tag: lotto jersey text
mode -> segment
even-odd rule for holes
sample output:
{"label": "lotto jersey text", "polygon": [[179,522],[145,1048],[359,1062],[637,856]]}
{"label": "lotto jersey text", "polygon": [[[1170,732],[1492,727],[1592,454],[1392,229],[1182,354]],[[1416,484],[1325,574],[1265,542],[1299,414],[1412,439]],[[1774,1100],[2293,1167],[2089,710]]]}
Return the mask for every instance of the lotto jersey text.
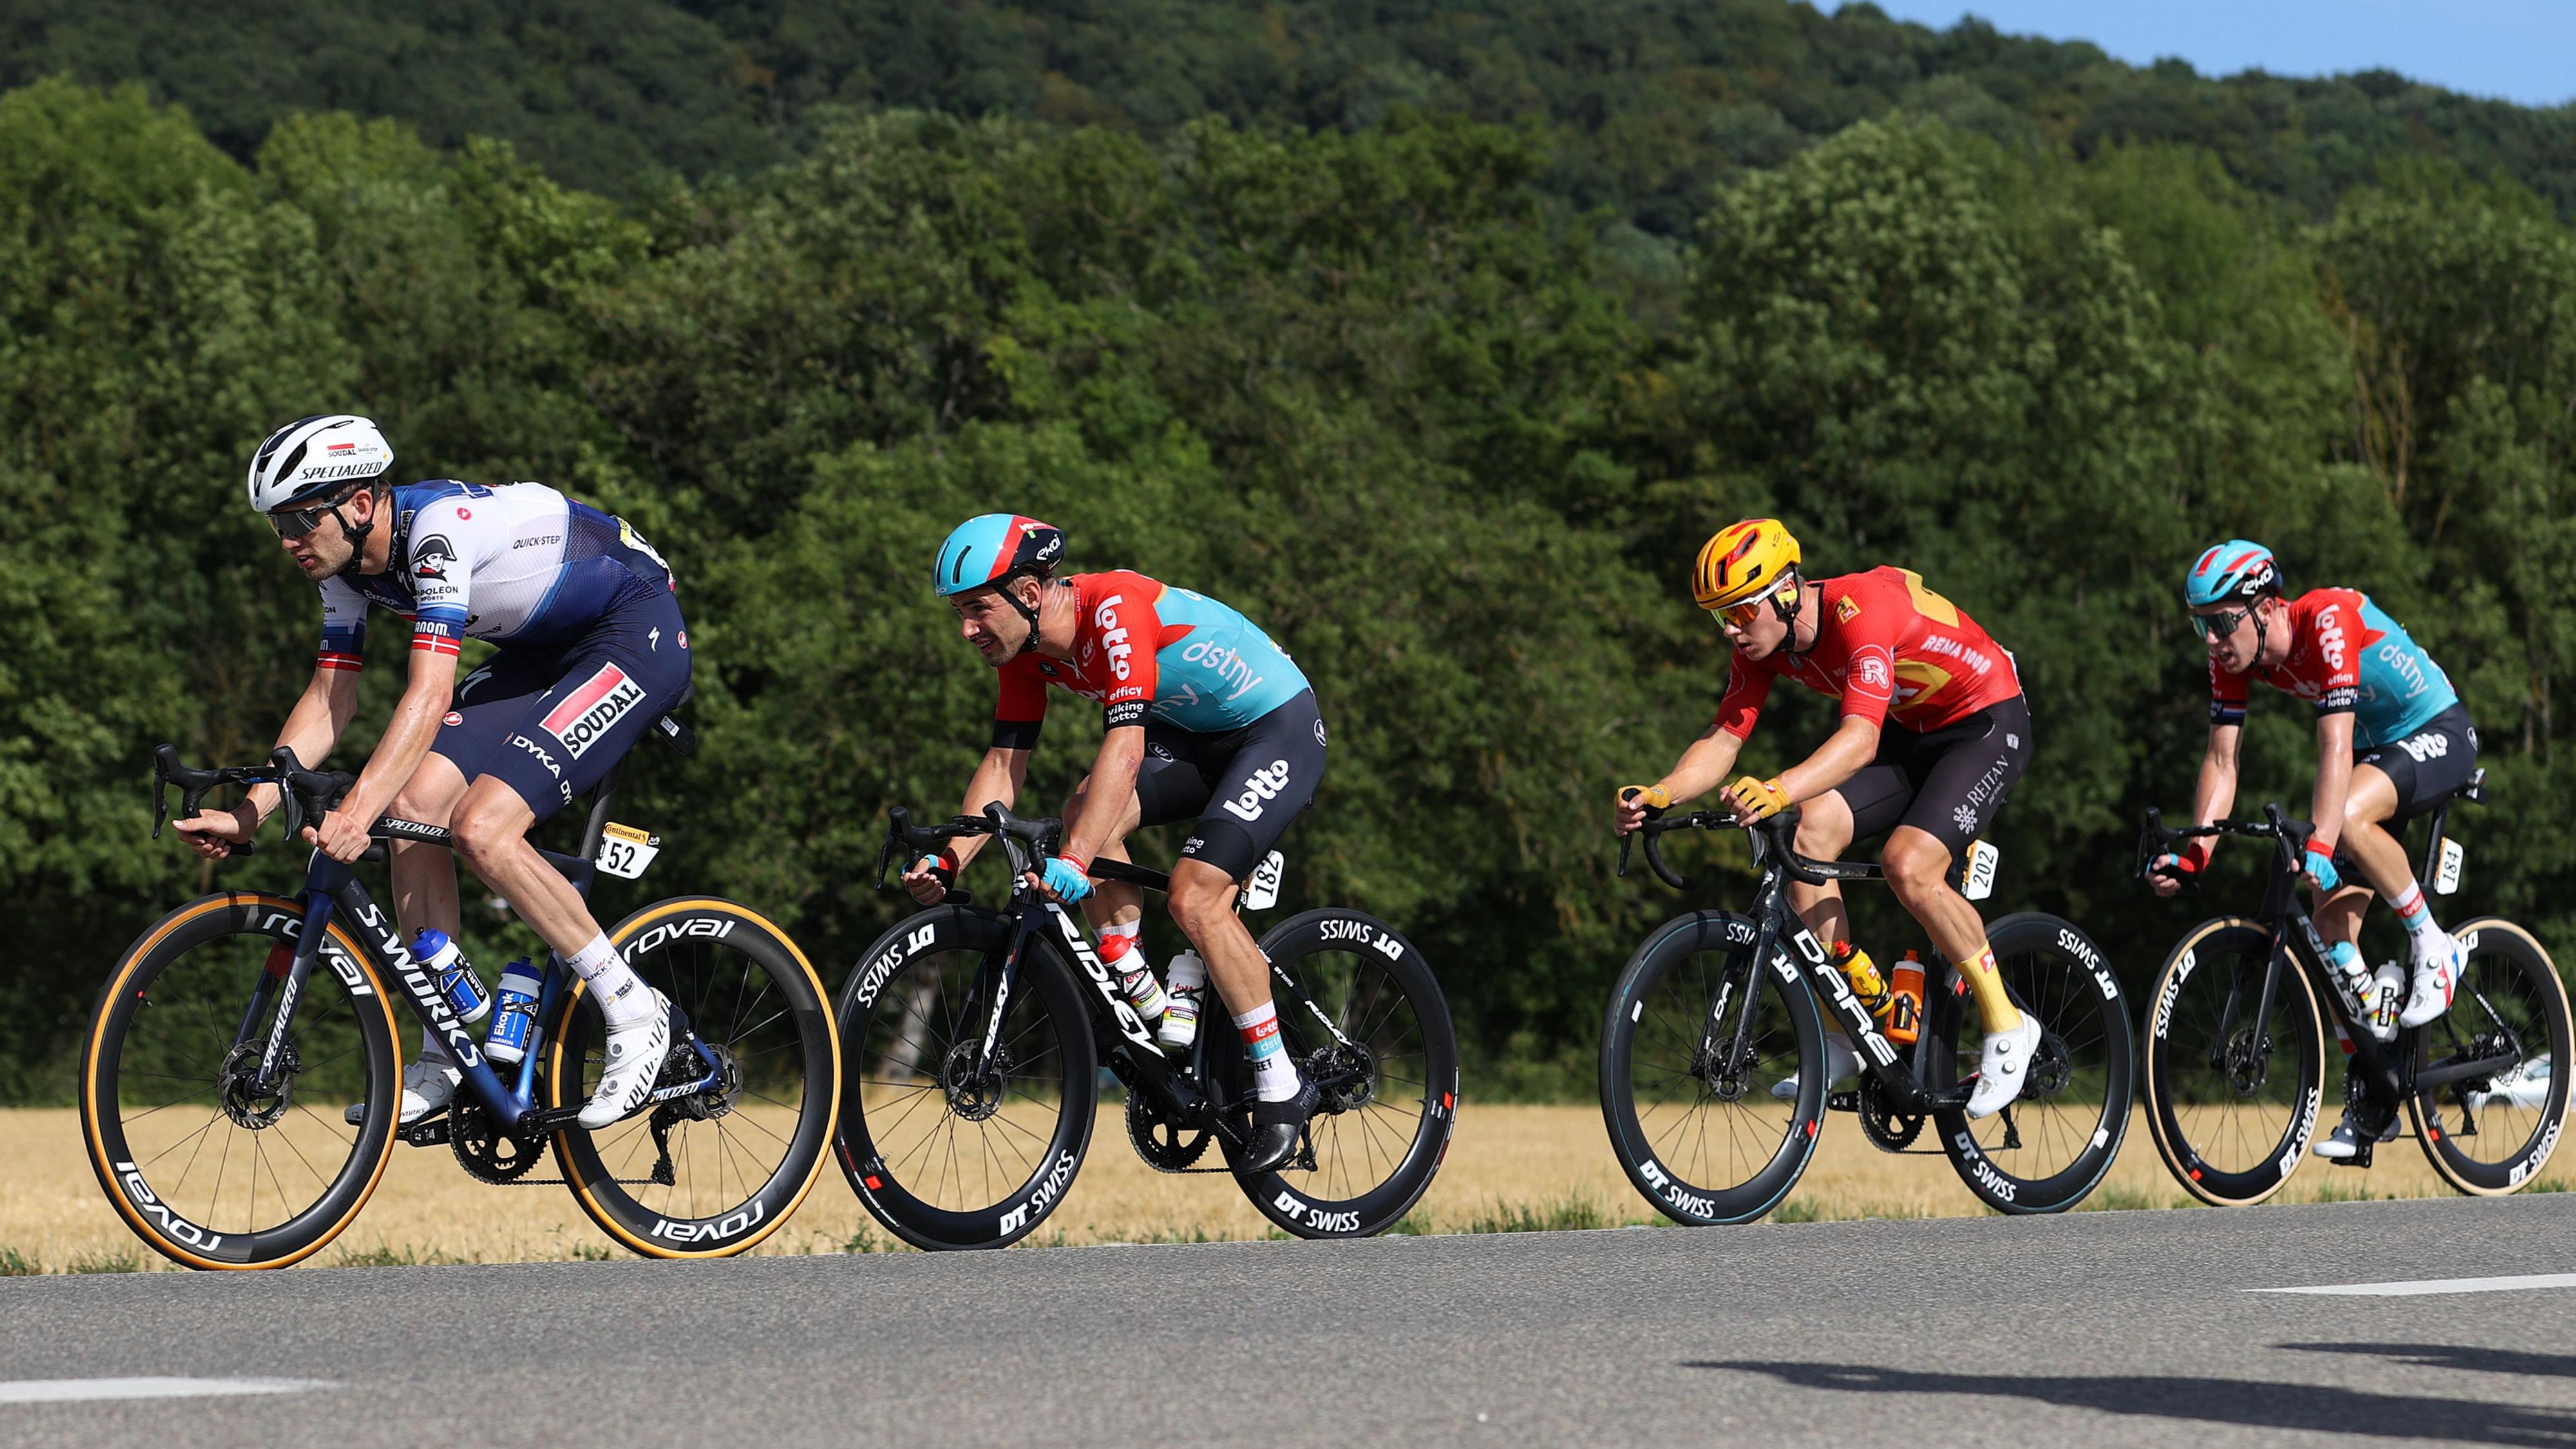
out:
{"label": "lotto jersey text", "polygon": [[2348,711],[2355,716],[2355,749],[2392,744],[2416,733],[2459,700],[2446,675],[2403,628],[2357,590],[2318,587],[2288,602],[2292,645],[2284,662],[2233,675],[2211,662],[2211,724],[2242,724],[2253,677],[2313,703],[2319,716]]}
{"label": "lotto jersey text", "polygon": [[1883,567],[1820,581],[1816,642],[1806,653],[1793,655],[1785,645],[1760,661],[1734,651],[1728,684],[1715,720],[1740,739],[1750,735],[1775,678],[1785,676],[1842,701],[1841,717],[1893,723],[1919,734],[1941,729],[2022,693],[2013,659],[1962,610],[1925,586],[1919,575],[1899,567]]}
{"label": "lotto jersey text", "polygon": [[1251,724],[1310,686],[1284,650],[1236,610],[1205,595],[1165,585],[1131,570],[1071,576],[1080,612],[1073,660],[1057,660],[1029,649],[1001,668],[994,743],[1025,749],[1034,743],[1048,704],[1047,687],[1053,684],[1103,704],[1107,726],[1140,725],[1149,717],[1194,733],[1221,734]]}

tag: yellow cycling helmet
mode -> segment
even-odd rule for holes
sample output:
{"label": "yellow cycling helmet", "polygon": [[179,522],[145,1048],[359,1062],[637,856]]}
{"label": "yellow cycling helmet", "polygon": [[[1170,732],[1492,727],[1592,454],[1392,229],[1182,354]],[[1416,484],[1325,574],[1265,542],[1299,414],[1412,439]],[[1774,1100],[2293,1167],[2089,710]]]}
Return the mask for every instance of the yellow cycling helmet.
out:
{"label": "yellow cycling helmet", "polygon": [[1700,607],[1711,612],[1757,599],[1773,588],[1800,563],[1800,545],[1777,519],[1762,518],[1739,521],[1720,531],[1704,545],[1698,556],[1693,577],[1693,596]]}

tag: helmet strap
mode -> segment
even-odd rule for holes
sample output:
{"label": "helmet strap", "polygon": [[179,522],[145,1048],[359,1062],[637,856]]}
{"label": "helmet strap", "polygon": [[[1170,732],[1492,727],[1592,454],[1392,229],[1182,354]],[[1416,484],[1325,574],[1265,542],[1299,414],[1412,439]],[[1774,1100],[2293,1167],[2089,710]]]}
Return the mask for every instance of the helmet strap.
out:
{"label": "helmet strap", "polygon": [[[364,524],[352,525],[340,511],[341,505],[355,498],[354,492],[349,497],[326,506],[331,516],[340,523],[344,536],[352,548],[348,561],[335,573],[334,577],[345,577],[359,572],[364,559],[365,545],[378,520],[372,517]],[[359,491],[374,492],[374,485],[371,480]],[[379,511],[390,499],[389,491],[386,498],[379,501]]]}
{"label": "helmet strap", "polygon": [[[1803,608],[1804,582],[1793,572],[1787,576],[1794,582],[1786,591],[1775,586],[1769,598],[1775,616],[1787,626],[1787,637],[1785,646],[1792,655],[1802,655],[1813,648],[1813,641],[1803,650],[1796,639],[1798,622]],[[1782,602],[1784,593],[1788,602]]]}
{"label": "helmet strap", "polygon": [[[1030,628],[1025,642],[1011,655],[1012,659],[1036,647],[1039,641],[1040,619],[1039,613],[1020,600],[1009,585],[1017,578],[1030,575],[1015,573],[1003,580],[998,592],[1024,619]],[[1045,580],[1040,580],[1042,591]]]}

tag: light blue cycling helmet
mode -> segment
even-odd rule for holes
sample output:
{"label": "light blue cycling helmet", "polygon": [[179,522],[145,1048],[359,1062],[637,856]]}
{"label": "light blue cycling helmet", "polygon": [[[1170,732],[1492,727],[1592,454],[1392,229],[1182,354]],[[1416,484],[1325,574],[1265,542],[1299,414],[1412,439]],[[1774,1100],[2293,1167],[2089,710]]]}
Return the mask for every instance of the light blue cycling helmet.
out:
{"label": "light blue cycling helmet", "polygon": [[1065,543],[1063,531],[1041,521],[1016,514],[992,513],[974,517],[954,529],[941,546],[934,567],[934,591],[941,597],[955,596],[1000,583],[1020,574],[1046,579],[1062,557]]}
{"label": "light blue cycling helmet", "polygon": [[2262,545],[2244,539],[2231,539],[2213,546],[2200,555],[2186,575],[2184,592],[2187,604],[2192,608],[2282,592],[2280,572],[2273,554]]}

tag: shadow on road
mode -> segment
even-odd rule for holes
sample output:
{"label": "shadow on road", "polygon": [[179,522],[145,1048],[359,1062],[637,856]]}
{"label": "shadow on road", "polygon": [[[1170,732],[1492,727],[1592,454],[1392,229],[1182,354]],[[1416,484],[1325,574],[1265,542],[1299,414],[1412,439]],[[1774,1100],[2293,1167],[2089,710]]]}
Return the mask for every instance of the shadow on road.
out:
{"label": "shadow on road", "polygon": [[2335,1343],[2289,1343],[2275,1346],[2290,1351],[2385,1357],[2398,1363],[2448,1369],[2465,1369],[2527,1376],[2576,1377],[2576,1355],[2543,1354],[2474,1346]]}
{"label": "shadow on road", "polygon": [[2576,1411],[2487,1403],[2455,1396],[2423,1398],[2300,1384],[2176,1376],[2025,1376],[1924,1372],[1836,1364],[1686,1361],[1682,1367],[1764,1374],[1796,1387],[1866,1393],[1908,1393],[2007,1397],[2109,1413],[2270,1429],[2303,1429],[2393,1439],[2437,1438],[2509,1446],[2565,1446],[2576,1442]]}

